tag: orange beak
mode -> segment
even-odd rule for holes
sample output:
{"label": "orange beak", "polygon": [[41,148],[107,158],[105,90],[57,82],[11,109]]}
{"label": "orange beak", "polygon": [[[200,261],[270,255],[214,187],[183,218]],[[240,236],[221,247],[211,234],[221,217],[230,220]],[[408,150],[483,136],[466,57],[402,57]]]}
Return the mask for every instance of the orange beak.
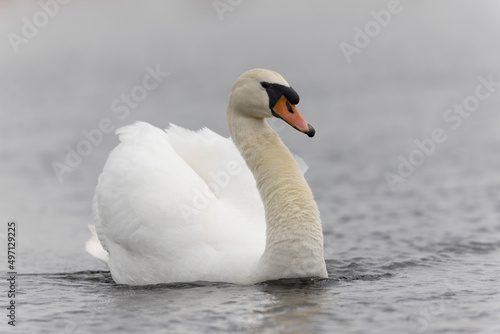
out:
{"label": "orange beak", "polygon": [[283,94],[272,109],[273,116],[280,118],[293,127],[298,130],[306,134],[310,137],[314,136],[315,132],[314,128],[301,116],[295,106],[288,101]]}

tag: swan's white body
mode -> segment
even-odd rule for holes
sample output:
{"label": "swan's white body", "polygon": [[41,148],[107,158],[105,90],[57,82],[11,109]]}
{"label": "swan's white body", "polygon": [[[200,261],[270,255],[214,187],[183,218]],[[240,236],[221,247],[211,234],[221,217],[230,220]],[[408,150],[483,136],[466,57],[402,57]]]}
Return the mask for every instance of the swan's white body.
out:
{"label": "swan's white body", "polygon": [[323,238],[318,210],[312,194],[296,162],[277,134],[266,124],[264,117],[270,117],[269,102],[253,83],[265,81],[278,84],[285,89],[288,84],[277,73],[265,70],[252,70],[242,75],[233,86],[227,110],[231,138],[224,138],[207,129],[195,133],[172,125],[166,132],[141,121],[117,130],[121,143],[111,154],[99,179],[94,200],[94,212],[97,222],[97,232],[87,243],[87,250],[108,264],[116,283],[135,285],[175,282],[216,281],[245,284],[281,278],[318,276],[327,277],[323,253]]}

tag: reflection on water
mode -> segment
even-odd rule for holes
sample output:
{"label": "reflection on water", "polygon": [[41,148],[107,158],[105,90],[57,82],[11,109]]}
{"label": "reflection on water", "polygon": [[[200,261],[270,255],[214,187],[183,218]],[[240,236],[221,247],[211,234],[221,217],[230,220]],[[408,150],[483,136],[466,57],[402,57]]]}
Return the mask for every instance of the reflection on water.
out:
{"label": "reflection on water", "polygon": [[333,298],[336,293],[331,291],[328,287],[328,280],[297,279],[295,280],[285,280],[263,283],[261,290],[270,295],[270,302],[261,313],[263,318],[260,325],[256,328],[258,332],[265,332],[265,329],[273,328],[285,333],[312,333],[317,332],[320,326],[320,322],[317,318],[327,315],[329,310],[328,305],[332,305]]}

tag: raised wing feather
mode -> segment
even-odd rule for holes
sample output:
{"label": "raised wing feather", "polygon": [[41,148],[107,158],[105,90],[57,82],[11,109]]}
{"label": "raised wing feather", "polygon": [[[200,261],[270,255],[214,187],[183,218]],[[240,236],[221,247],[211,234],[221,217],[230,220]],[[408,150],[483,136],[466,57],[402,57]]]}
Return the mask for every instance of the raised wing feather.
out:
{"label": "raised wing feather", "polygon": [[110,253],[109,264],[115,279],[120,283],[141,284],[141,279],[145,282],[184,281],[206,279],[211,281],[219,269],[227,272],[228,266],[234,265],[234,271],[250,269],[251,263],[242,263],[241,258],[256,262],[263,250],[265,241],[265,224],[263,208],[252,175],[231,140],[222,137],[206,129],[196,133],[172,126],[165,132],[146,123],[139,122],[117,130],[121,143],[111,154],[100,177],[96,191],[94,208],[98,226],[98,235],[105,249]]}

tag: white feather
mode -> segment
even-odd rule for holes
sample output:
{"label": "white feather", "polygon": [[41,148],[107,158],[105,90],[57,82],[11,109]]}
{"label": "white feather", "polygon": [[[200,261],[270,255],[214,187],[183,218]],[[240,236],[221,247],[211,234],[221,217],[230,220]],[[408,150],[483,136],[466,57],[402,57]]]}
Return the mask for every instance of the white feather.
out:
{"label": "white feather", "polygon": [[[285,230],[275,226],[273,213],[278,214],[282,210],[273,204],[270,212],[272,240],[268,240],[266,249],[266,215],[263,204],[269,202],[268,193],[264,193],[265,203],[261,198],[254,176],[247,165],[253,153],[248,148],[236,147],[231,139],[222,137],[206,128],[195,132],[173,125],[164,131],[141,121],[116,130],[121,142],[111,153],[99,178],[93,205],[98,232],[91,226],[92,237],[85,246],[88,252],[107,263],[116,283],[137,285],[159,283],[200,281],[220,281],[238,283],[252,283],[266,279],[310,275],[325,276],[321,227],[317,207],[298,167],[308,168],[301,160],[297,164],[274,132],[268,144],[282,151],[268,156],[264,148],[255,149],[263,173],[267,173],[266,161],[276,168],[290,171],[283,173],[288,180],[278,178],[263,181],[272,190],[292,189],[292,195],[281,194],[286,205],[294,208],[292,217],[285,217]],[[232,130],[245,126],[244,119],[236,115],[231,122],[242,122],[232,126]],[[256,99],[262,98],[260,85],[253,93]],[[271,129],[266,125],[254,130],[254,134]],[[286,223],[296,227],[297,231],[287,231]],[[299,240],[294,244],[279,241],[293,239]],[[296,183],[291,177],[298,178],[296,185],[288,186],[286,182]],[[239,151],[245,152],[246,162]],[[256,144],[249,138],[247,144]],[[272,72],[272,80],[278,77]],[[296,210],[305,207],[303,213]]]}

